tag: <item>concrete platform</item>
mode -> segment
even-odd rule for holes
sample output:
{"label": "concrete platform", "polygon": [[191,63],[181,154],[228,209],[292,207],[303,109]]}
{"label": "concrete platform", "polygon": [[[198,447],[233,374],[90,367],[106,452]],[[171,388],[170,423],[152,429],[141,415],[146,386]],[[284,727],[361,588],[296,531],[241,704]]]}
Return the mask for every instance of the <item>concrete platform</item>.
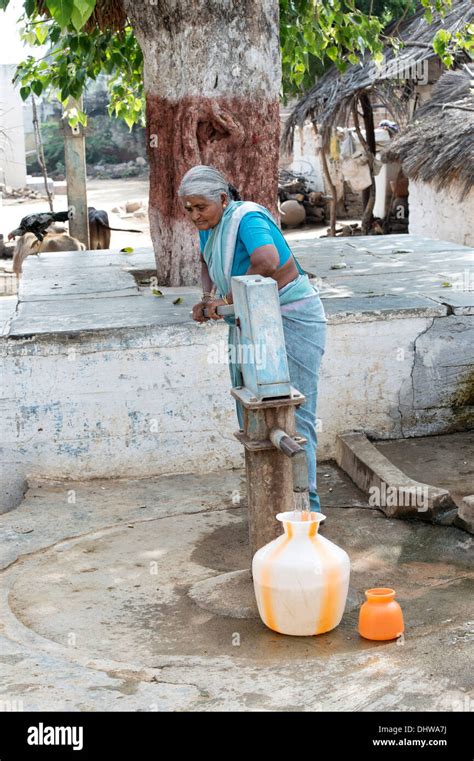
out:
{"label": "concrete platform", "polygon": [[[458,529],[386,519],[379,511],[370,509],[365,498],[338,468],[329,463],[320,470],[321,496],[328,518],[321,531],[349,553],[352,568],[349,601],[340,627],[320,637],[300,638],[281,636],[267,629],[249,609],[243,619],[220,615],[201,605],[195,589],[205,582],[249,567],[244,472],[236,471],[140,480],[33,483],[19,509],[0,516],[1,550],[0,704],[20,706],[23,710],[132,711],[178,710],[193,711],[416,711],[472,711],[472,682],[467,665],[472,626],[467,601],[472,582],[472,538]],[[406,634],[396,642],[378,643],[360,639],[356,627],[364,590],[375,585],[394,586],[405,616]]]}
{"label": "concrete platform", "polygon": [[[5,486],[0,492],[0,512],[14,508],[20,502],[29,477],[84,479],[91,478],[145,477],[184,472],[200,473],[243,465],[241,445],[232,437],[237,423],[226,361],[227,327],[224,323],[197,325],[189,315],[201,292],[198,288],[161,288],[162,297],[139,284],[142,275],[155,269],[151,248],[136,249],[130,255],[116,251],[50,253],[27,258],[18,301],[0,299],[3,333],[0,339],[3,379],[0,395]],[[338,434],[360,429],[375,439],[398,439],[462,431],[474,426],[473,368],[474,364],[474,249],[409,235],[333,239],[292,239],[291,245],[306,271],[318,281],[328,319],[327,347],[321,366],[318,402],[318,443],[320,460],[334,458]]]}
{"label": "concrete platform", "polygon": [[[474,314],[474,250],[457,244],[408,235],[391,235],[348,238],[291,240],[292,249],[303,267],[318,283],[330,319],[361,320],[361,315],[394,316],[438,316],[457,313]],[[137,287],[131,273],[156,269],[152,248],[136,248],[131,254],[109,251],[69,252],[45,254],[27,258],[19,291],[19,306],[7,334],[11,337],[118,328],[127,324],[132,314],[136,315],[131,325],[148,325],[167,324],[171,315],[177,318],[176,323],[189,322],[189,307],[200,293],[199,288],[183,289],[187,301],[177,309],[170,310],[166,299],[148,299],[147,291]],[[84,302],[94,298],[94,303],[88,310]],[[168,294],[181,293],[181,289],[171,289]],[[54,302],[45,306],[40,303],[46,300]],[[75,301],[79,297],[84,309]],[[343,264],[346,269],[335,269]]]}

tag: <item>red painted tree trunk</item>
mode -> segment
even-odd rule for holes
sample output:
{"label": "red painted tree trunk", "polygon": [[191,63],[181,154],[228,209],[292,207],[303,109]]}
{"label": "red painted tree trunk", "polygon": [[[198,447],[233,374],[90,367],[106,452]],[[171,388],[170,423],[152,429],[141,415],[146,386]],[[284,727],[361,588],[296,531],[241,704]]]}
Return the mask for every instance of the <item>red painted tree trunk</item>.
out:
{"label": "red painted tree trunk", "polygon": [[199,282],[198,232],[187,219],[177,196],[178,187],[183,174],[195,164],[212,164],[222,171],[240,191],[243,198],[261,203],[276,212],[279,147],[279,97],[281,76],[278,22],[278,0],[125,0],[125,5],[144,55],[148,151],[150,170],[150,223],[160,284],[189,285]]}

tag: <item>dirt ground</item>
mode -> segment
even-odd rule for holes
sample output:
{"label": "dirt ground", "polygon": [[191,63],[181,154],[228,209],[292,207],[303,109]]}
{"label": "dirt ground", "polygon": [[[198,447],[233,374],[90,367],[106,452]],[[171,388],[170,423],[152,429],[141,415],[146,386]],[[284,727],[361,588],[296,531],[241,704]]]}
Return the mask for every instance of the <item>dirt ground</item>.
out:
{"label": "dirt ground", "polygon": [[[111,239],[111,249],[121,249],[125,247],[140,247],[152,246],[148,214],[142,218],[131,216],[124,219],[112,212],[112,208],[134,200],[142,201],[147,207],[148,201],[149,183],[147,179],[133,178],[121,179],[92,179],[87,182],[88,198],[88,205],[108,211],[110,227],[131,228],[143,231],[139,234],[113,231]],[[17,226],[23,217],[30,214],[49,210],[47,200],[29,200],[22,202],[14,198],[2,200],[4,205],[0,205],[0,230],[6,243],[8,233]],[[17,291],[17,280],[12,274],[12,259],[0,259],[0,296],[14,296]],[[285,237],[290,241],[296,239],[325,235],[328,227],[324,224],[316,227],[304,225],[298,228],[284,231]],[[54,211],[67,211],[67,196],[57,194],[54,200]],[[357,220],[345,220],[346,224]]]}
{"label": "dirt ground", "polygon": [[[122,219],[111,211],[115,206],[122,204],[126,201],[137,200],[148,203],[149,184],[147,179],[125,178],[121,179],[90,179],[87,184],[88,194],[88,204],[97,208],[104,209],[108,212],[111,226],[137,228],[144,232],[140,235],[117,232],[112,232],[111,248],[115,249],[127,246],[146,246],[151,245],[151,241],[148,216],[142,219],[132,217]],[[26,201],[22,204],[16,199],[4,199],[3,204],[0,208],[0,231],[6,239],[9,231],[15,227],[24,216],[31,213],[48,210],[48,205],[46,201]],[[304,225],[295,229],[289,229],[285,231],[285,236],[289,240],[317,235],[319,237],[326,234],[326,224],[316,226]],[[67,209],[67,199],[65,195],[57,195],[54,200],[54,211],[62,211]],[[344,220],[344,224],[349,224],[358,220]]]}

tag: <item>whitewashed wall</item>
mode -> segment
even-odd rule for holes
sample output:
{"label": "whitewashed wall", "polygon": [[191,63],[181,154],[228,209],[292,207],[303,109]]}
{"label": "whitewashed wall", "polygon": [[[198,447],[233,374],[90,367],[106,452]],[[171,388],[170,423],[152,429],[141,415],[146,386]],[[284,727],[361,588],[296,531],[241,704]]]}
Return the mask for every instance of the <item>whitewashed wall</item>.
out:
{"label": "whitewashed wall", "polygon": [[24,187],[26,183],[26,169],[25,142],[23,126],[23,107],[19,92],[19,88],[12,85],[11,80],[16,67],[3,64],[0,67],[0,182],[5,182],[6,185],[14,187]]}
{"label": "whitewashed wall", "polygon": [[[201,472],[243,466],[243,449],[232,435],[238,428],[227,365],[210,361],[212,348],[220,344],[224,358],[227,327],[223,324],[201,327],[189,324],[84,333],[75,336],[51,335],[1,340],[2,365],[0,404],[3,448],[0,512],[18,505],[28,476],[58,479],[125,478],[188,472]],[[357,428],[384,438],[447,431],[457,422],[448,400],[455,395],[460,376],[459,365],[469,366],[474,345],[471,316],[400,317],[394,312],[362,321],[358,315],[329,322],[327,351],[322,364],[319,391],[319,457],[323,459],[334,457],[336,434]],[[457,369],[448,371],[451,362]]]}
{"label": "whitewashed wall", "polygon": [[320,141],[316,136],[312,124],[306,123],[302,128],[296,127],[294,135],[293,160],[289,168],[296,173],[301,173],[307,176],[313,190],[324,192],[325,188],[323,172],[319,155],[319,149]]}
{"label": "whitewashed wall", "polygon": [[470,191],[463,201],[460,201],[460,186],[456,184],[440,191],[431,184],[409,180],[409,233],[451,241],[468,246],[474,245],[474,188]]}

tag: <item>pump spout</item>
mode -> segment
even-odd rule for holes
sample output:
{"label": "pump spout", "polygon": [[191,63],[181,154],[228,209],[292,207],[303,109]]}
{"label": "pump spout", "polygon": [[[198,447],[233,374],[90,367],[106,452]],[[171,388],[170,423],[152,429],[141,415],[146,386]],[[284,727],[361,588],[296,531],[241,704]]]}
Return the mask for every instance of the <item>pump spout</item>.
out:
{"label": "pump spout", "polygon": [[284,431],[280,429],[275,428],[270,431],[269,437],[273,444],[277,448],[290,458],[292,458],[297,454],[304,451],[300,444],[291,437]]}
{"label": "pump spout", "polygon": [[298,493],[305,492],[309,492],[308,469],[306,454],[303,448],[292,460],[293,476],[293,491]]}
{"label": "pump spout", "polygon": [[270,432],[270,439],[275,446],[286,455],[292,459],[293,483],[293,492],[302,494],[303,500],[302,504],[306,502],[303,492],[309,494],[308,468],[305,450],[295,439],[291,437],[283,430],[274,428]]}

